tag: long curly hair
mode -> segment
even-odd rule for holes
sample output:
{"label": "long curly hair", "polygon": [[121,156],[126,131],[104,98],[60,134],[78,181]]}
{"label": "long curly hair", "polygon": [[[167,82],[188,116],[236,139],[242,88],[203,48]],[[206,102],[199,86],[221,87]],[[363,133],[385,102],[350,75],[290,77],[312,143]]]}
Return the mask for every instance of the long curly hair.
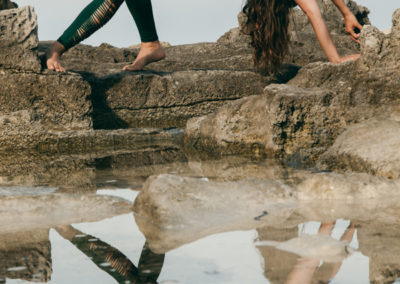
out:
{"label": "long curly hair", "polygon": [[257,71],[264,74],[268,73],[272,74],[277,72],[283,61],[288,54],[289,49],[290,37],[288,29],[291,9],[297,4],[292,0],[247,0],[242,12],[247,16],[247,21],[243,28],[244,32],[250,35],[252,40],[253,56],[255,67]]}

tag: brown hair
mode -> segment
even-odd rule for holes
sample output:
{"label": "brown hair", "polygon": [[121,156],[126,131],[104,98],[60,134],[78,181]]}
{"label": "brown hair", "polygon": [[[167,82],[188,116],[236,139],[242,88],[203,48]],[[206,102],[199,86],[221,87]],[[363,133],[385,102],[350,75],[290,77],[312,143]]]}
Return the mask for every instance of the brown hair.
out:
{"label": "brown hair", "polygon": [[256,69],[261,73],[276,73],[288,53],[290,40],[290,36],[288,30],[290,14],[291,8],[296,5],[293,0],[247,0],[242,12],[248,17],[243,30],[250,35],[252,40],[253,54],[253,58]]}

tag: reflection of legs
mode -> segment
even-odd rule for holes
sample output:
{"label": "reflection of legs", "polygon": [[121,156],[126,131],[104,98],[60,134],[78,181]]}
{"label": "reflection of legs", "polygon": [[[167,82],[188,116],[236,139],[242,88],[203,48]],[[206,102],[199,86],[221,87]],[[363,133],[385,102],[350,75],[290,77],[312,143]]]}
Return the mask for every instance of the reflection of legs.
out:
{"label": "reflection of legs", "polygon": [[56,228],[57,232],[64,238],[68,240],[89,257],[98,267],[106,272],[120,283],[155,283],[161,271],[164,261],[165,254],[154,254],[148,247],[147,242],[143,247],[139,262],[138,268],[121,252],[117,249],[106,243],[92,236],[84,234],[70,225],[66,226],[60,226]]}
{"label": "reflection of legs", "polygon": [[[349,226],[344,233],[340,240],[344,242],[350,243],[352,241],[355,231],[355,225],[351,222]],[[334,263],[333,266],[332,270],[331,279],[336,276],[336,275],[339,271],[342,265],[342,262],[336,262],[338,263]]]}

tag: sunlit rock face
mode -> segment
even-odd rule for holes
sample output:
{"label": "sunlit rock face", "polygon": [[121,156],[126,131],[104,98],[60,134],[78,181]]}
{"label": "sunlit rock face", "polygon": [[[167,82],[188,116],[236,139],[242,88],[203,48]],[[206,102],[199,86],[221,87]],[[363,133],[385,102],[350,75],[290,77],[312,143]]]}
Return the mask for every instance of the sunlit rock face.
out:
{"label": "sunlit rock face", "polygon": [[[366,26],[361,35],[361,59],[355,62],[347,62],[337,65],[319,62],[309,64],[303,67],[294,78],[285,85],[271,85],[266,87],[262,96],[244,98],[229,105],[210,115],[199,118],[194,118],[188,122],[185,141],[197,149],[209,151],[215,149],[222,153],[260,153],[266,156],[285,158],[290,164],[308,163],[313,164],[335,141],[338,136],[349,126],[376,116],[386,116],[390,120],[398,111],[397,107],[400,102],[400,86],[397,54],[399,49],[396,34],[398,11],[393,14],[393,32],[386,36],[371,26]],[[393,134],[393,141],[398,141],[397,137]],[[382,149],[382,143],[377,150]],[[396,148],[394,143],[392,152]]]}
{"label": "sunlit rock face", "polygon": [[37,23],[36,14],[33,7],[25,7],[17,9],[0,10],[0,50],[0,67],[5,68],[13,68],[25,71],[31,71],[40,72],[41,68],[40,62],[37,54],[38,40],[37,31],[38,27]]}
{"label": "sunlit rock face", "polygon": [[398,150],[400,146],[400,141],[399,137],[400,129],[400,121],[387,119],[372,119],[352,126],[340,135],[333,145],[321,158],[321,168],[326,168],[345,171],[348,170],[366,172],[388,178],[397,179],[400,177],[400,155]]}

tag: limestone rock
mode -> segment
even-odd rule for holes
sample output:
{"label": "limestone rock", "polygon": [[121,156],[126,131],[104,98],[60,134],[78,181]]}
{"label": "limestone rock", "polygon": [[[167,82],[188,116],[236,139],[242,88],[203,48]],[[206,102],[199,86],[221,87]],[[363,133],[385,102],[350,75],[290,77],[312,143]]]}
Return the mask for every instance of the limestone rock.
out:
{"label": "limestone rock", "polygon": [[79,195],[55,193],[50,194],[31,196],[0,196],[0,202],[2,209],[0,213],[0,226],[2,234],[13,233],[39,229],[48,229],[60,225],[66,225],[74,223],[78,223],[103,220],[103,219],[131,212],[131,203],[120,198],[93,194]]}
{"label": "limestone rock", "polygon": [[136,221],[139,227],[146,237],[148,243],[153,252],[162,253],[192,241],[214,233],[226,231],[249,228],[263,224],[273,224],[290,215],[292,211],[291,188],[279,182],[270,180],[259,181],[255,180],[246,180],[234,183],[230,182],[224,183],[209,181],[205,179],[189,178],[170,175],[160,175],[149,178],[134,204],[134,211],[137,215]]}
{"label": "limestone rock", "polygon": [[376,175],[394,179],[400,178],[400,155],[398,150],[400,146],[400,121],[385,119],[372,119],[350,127],[338,137],[333,146],[322,156],[321,163],[325,168],[336,170],[348,170],[366,172]]}
{"label": "limestone rock", "polygon": [[[346,35],[345,28],[345,24],[343,18],[343,16],[331,0],[317,0],[319,5],[324,19],[327,25],[329,31],[333,34],[339,34]],[[293,10],[293,18],[291,26],[291,29],[296,32],[304,32],[311,33],[313,32],[313,28],[306,15],[298,7]],[[354,1],[350,0],[345,0],[346,5],[355,16],[362,26],[370,23],[368,16],[370,12],[366,7],[360,6]]]}
{"label": "limestone rock", "polygon": [[[271,85],[266,88],[264,96],[253,96],[240,100],[220,109],[217,113],[204,117],[191,119],[188,123],[184,141],[196,148],[208,151],[214,149],[223,153],[237,153],[257,155],[266,155],[270,157],[279,157],[283,155],[312,155],[333,143],[332,137],[339,134],[345,123],[340,117],[342,113],[342,108],[333,104],[333,94],[329,91],[321,89],[304,89],[281,85]],[[314,118],[323,115],[325,119],[317,120]],[[300,154],[303,149],[304,153]]]}
{"label": "limestone rock", "polygon": [[35,130],[69,130],[90,129],[92,126],[92,120],[91,115],[92,109],[90,99],[91,90],[89,85],[83,81],[82,77],[76,74],[58,74],[49,72],[45,74],[26,73],[15,72],[7,70],[3,71],[0,70],[0,79],[2,83],[2,87],[0,90],[0,120],[2,123],[2,132],[12,131],[13,132],[20,131],[25,132]]}
{"label": "limestone rock", "polygon": [[14,69],[38,72],[41,72],[41,64],[37,52],[38,43],[37,28],[38,30],[36,15],[34,8],[30,6],[25,6],[27,7],[0,11],[0,67]]}

